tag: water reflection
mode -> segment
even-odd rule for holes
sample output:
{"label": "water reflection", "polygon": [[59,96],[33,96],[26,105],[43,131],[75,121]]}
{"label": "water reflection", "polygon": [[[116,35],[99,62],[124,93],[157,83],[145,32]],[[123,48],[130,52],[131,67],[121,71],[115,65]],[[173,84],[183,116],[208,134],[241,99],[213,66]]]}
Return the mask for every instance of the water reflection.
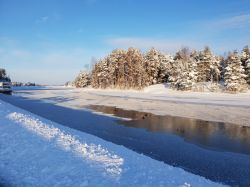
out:
{"label": "water reflection", "polygon": [[143,112],[124,110],[119,108],[108,106],[91,105],[86,108],[88,108],[96,111],[114,115],[114,116],[126,118],[131,118],[132,120],[128,121],[118,120],[119,123],[126,126],[137,128],[143,128],[147,130],[152,132],[169,133],[173,133],[179,136],[184,138],[185,140],[206,148],[218,150],[223,151],[236,152],[246,154],[250,154],[250,127],[242,126],[238,125],[219,122],[215,122],[172,116],[161,116]]}

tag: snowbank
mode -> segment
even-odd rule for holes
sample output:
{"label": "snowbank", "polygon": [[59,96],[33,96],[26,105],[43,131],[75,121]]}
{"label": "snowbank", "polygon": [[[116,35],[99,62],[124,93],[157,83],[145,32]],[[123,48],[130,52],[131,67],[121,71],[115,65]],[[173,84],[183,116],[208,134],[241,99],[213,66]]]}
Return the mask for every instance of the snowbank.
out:
{"label": "snowbank", "polygon": [[0,184],[19,186],[186,186],[223,186],[220,184],[212,182],[200,176],[197,176],[187,172],[182,169],[173,167],[140,154],[136,153],[121,146],[116,145],[91,135],[68,128],[35,115],[15,107],[0,100],[0,146],[1,150],[0,155]]}

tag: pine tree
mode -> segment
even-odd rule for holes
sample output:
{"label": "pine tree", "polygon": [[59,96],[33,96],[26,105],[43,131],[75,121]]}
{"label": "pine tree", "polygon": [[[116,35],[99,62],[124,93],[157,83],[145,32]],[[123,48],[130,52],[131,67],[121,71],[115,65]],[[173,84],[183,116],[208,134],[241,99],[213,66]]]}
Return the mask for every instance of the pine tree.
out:
{"label": "pine tree", "polygon": [[246,62],[246,80],[249,85],[250,85],[250,56]]}
{"label": "pine tree", "polygon": [[163,55],[162,60],[162,66],[165,66],[163,67],[164,71],[164,78],[162,82],[171,82],[170,77],[172,77],[173,79],[174,75],[174,71],[175,67],[174,69],[175,63],[174,58],[173,56],[168,54],[169,55]]}
{"label": "pine tree", "polygon": [[247,87],[245,77],[247,76],[244,74],[244,70],[241,64],[240,58],[237,52],[235,51],[234,53],[230,53],[228,57],[226,62],[227,66],[226,65],[224,77],[226,91],[228,91],[234,93],[241,92],[245,91]]}
{"label": "pine tree", "polygon": [[170,72],[171,65],[172,67],[173,57],[171,55],[167,55],[160,53],[160,62],[161,62],[159,67],[158,76],[158,83],[162,83],[167,82],[170,75],[169,70]]}
{"label": "pine tree", "polygon": [[82,88],[88,86],[90,83],[90,75],[87,73],[83,71],[82,70],[76,78],[74,82],[73,81],[73,85],[75,85],[75,87],[80,88]]}
{"label": "pine tree", "polygon": [[220,68],[221,58],[213,55],[209,47],[205,47],[205,49],[199,54],[199,58],[196,57],[197,61],[198,78],[198,82],[207,82],[209,81],[214,82],[218,82],[220,78]]}
{"label": "pine tree", "polygon": [[145,68],[145,61],[143,56],[141,52],[137,49],[133,48],[129,48],[127,52],[126,58],[126,62],[128,63],[131,68],[130,67],[129,78],[130,88],[142,89],[144,87],[149,85],[149,80],[148,75]]}
{"label": "pine tree", "polygon": [[247,65],[247,61],[250,57],[250,50],[248,46],[245,46],[242,51],[241,55],[241,59],[242,65],[245,69]]}
{"label": "pine tree", "polygon": [[147,53],[145,56],[146,70],[149,77],[149,83],[152,84],[156,84],[166,82],[168,78],[167,70],[169,69],[170,63],[168,58],[169,57],[165,55],[153,48],[151,48]]}
{"label": "pine tree", "polygon": [[158,74],[160,66],[161,61],[159,52],[156,49],[152,48],[147,52],[146,56],[145,54],[146,65],[145,63],[146,67],[146,70],[149,77],[150,84],[157,84],[158,82],[158,76],[159,78]]}
{"label": "pine tree", "polygon": [[93,69],[91,73],[91,86],[94,88],[98,88],[99,86],[99,81],[98,83],[99,79],[98,81],[98,75],[100,71],[100,64],[98,63],[96,63],[93,68]]}
{"label": "pine tree", "polygon": [[1,68],[0,69],[0,79],[6,78],[6,70]]}
{"label": "pine tree", "polygon": [[155,84],[157,83],[158,67],[157,67],[159,64],[159,56],[158,51],[157,51],[153,48],[151,48],[147,53],[145,56],[146,64],[145,63],[146,67],[146,70],[149,77],[150,84]]}
{"label": "pine tree", "polygon": [[170,78],[172,81],[172,87],[176,88],[178,90],[191,90],[193,86],[197,81],[197,70],[196,72],[197,66],[196,61],[191,56],[191,54],[188,48],[184,48],[177,52],[175,58],[175,62],[174,71],[175,72],[177,73],[172,78],[173,74]]}
{"label": "pine tree", "polygon": [[213,56],[210,64],[210,80],[213,84],[215,82],[217,83],[220,79],[221,69],[220,71],[221,67],[221,63],[222,59],[218,56]]}
{"label": "pine tree", "polygon": [[242,51],[241,55],[241,59],[242,65],[245,70],[246,78],[247,83],[250,84],[250,62],[249,64],[250,60],[250,48],[247,46],[245,46]]}
{"label": "pine tree", "polygon": [[126,52],[125,50],[117,49],[113,51],[112,52],[108,57],[109,63],[109,72],[111,77],[110,80],[110,87],[116,87],[123,88],[127,87],[126,82],[126,65],[127,67],[126,58]]}
{"label": "pine tree", "polygon": [[198,82],[206,82],[210,80],[210,67],[213,56],[212,58],[212,54],[209,48],[210,47],[205,47],[205,48],[200,54],[200,59],[197,64],[198,74]]}
{"label": "pine tree", "polygon": [[102,60],[96,64],[92,72],[92,78],[91,85],[95,88],[105,88],[109,87],[112,88],[129,89],[127,88],[141,89],[148,85],[148,77],[145,68],[145,61],[143,56],[139,50],[134,48],[129,48],[127,51],[123,50],[119,50],[119,49],[112,51],[112,53]]}
{"label": "pine tree", "polygon": [[100,71],[97,76],[98,76],[98,79],[99,87],[104,89],[110,86],[110,77],[111,75],[109,73],[109,68],[108,64],[109,66],[108,58],[103,58],[105,59],[101,60],[100,65]]}

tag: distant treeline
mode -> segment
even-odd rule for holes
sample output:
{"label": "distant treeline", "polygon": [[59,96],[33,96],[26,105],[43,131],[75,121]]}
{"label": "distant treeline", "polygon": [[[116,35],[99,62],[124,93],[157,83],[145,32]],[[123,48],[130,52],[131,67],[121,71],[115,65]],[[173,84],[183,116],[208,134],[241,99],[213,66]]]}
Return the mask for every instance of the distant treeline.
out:
{"label": "distant treeline", "polygon": [[94,66],[90,74],[81,72],[74,81],[74,85],[77,87],[83,87],[90,84],[94,88],[101,88],[140,89],[153,84],[169,82],[172,88],[179,90],[191,90],[199,83],[209,82],[216,86],[218,82],[222,82],[225,87],[225,91],[232,92],[241,92],[246,91],[250,83],[250,51],[248,46],[245,46],[240,54],[236,51],[228,53],[227,57],[216,56],[211,51],[209,47],[205,47],[202,51],[191,50],[187,48],[183,48],[177,52],[174,56],[163,54],[152,47],[145,55],[139,50],[135,48],[130,48],[127,50],[117,49],[94,65]]}

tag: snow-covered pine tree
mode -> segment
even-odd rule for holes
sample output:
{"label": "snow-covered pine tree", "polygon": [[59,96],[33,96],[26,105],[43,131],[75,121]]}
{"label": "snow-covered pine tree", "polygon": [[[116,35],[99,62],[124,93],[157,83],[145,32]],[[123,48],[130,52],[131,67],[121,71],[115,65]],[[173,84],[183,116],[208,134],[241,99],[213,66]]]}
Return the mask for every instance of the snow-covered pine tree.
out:
{"label": "snow-covered pine tree", "polygon": [[150,84],[155,84],[157,83],[158,67],[157,67],[159,64],[159,56],[158,51],[153,48],[152,48],[146,53],[145,57],[146,65],[145,63],[146,67],[146,70],[149,77]]}
{"label": "snow-covered pine tree", "polygon": [[249,85],[250,85],[250,57],[249,57],[246,62],[246,72],[245,70],[246,74],[246,80]]}
{"label": "snow-covered pine tree", "polygon": [[75,87],[80,88],[82,88],[88,86],[90,83],[90,76],[87,72],[81,71],[76,78],[73,83],[74,86],[75,84]]}
{"label": "snow-covered pine tree", "polygon": [[175,67],[174,69],[175,64],[174,57],[172,55],[168,54],[164,55],[163,54],[161,58],[162,63],[160,64],[164,67],[162,69],[164,70],[162,71],[163,73],[162,77],[164,78],[162,82],[171,82],[170,79],[171,75],[173,79],[174,75],[174,71]]}
{"label": "snow-covered pine tree", "polygon": [[198,75],[197,79],[198,77],[198,82],[205,82],[209,81],[211,77],[210,72],[210,67],[212,63],[213,59],[213,56],[211,51],[210,48],[206,46],[204,50],[200,53],[200,59],[197,64]]}
{"label": "snow-covered pine tree", "polygon": [[250,48],[247,46],[245,46],[242,51],[241,55],[241,59],[242,65],[245,70],[246,78],[247,83],[250,84],[250,62],[249,64],[250,60]]}
{"label": "snow-covered pine tree", "polygon": [[226,91],[233,93],[242,92],[246,90],[247,88],[246,80],[245,79],[246,75],[244,74],[244,70],[239,56],[237,52],[236,51],[234,52],[229,54],[227,59],[226,62],[225,74],[224,75],[225,87]]}
{"label": "snow-covered pine tree", "polygon": [[103,60],[101,60],[99,65],[100,69],[100,70],[97,76],[98,78],[99,87],[104,89],[110,86],[110,78],[111,76],[109,72],[109,64],[108,57],[104,58]]}
{"label": "snow-covered pine tree", "polygon": [[91,85],[95,88],[105,88],[109,87],[114,88],[129,89],[127,88],[141,89],[148,85],[148,78],[147,74],[145,70],[145,64],[144,57],[138,49],[133,48],[129,48],[127,51],[118,49],[113,51],[112,53],[102,60],[97,63],[92,71],[92,78]]}
{"label": "snow-covered pine tree", "polygon": [[107,88],[109,86],[110,78],[109,70],[108,65],[108,59],[107,57],[103,59],[102,59],[96,64],[95,65],[93,71],[92,69],[91,80],[91,86],[94,88]]}
{"label": "snow-covered pine tree", "polygon": [[148,75],[145,68],[145,61],[143,56],[141,52],[137,49],[133,48],[129,48],[127,52],[126,58],[126,62],[128,63],[131,68],[130,69],[129,76],[129,80],[130,88],[141,89],[149,85],[149,80]]}
{"label": "snow-covered pine tree", "polygon": [[196,50],[192,50],[192,52],[190,54],[189,67],[188,65],[189,69],[189,74],[190,78],[192,81],[192,86],[197,83],[198,79],[198,76],[197,65],[200,59],[199,60],[199,55],[197,51]]}
{"label": "snow-covered pine tree", "polygon": [[196,61],[195,62],[194,58],[191,58],[191,54],[188,48],[184,48],[182,49],[176,53],[174,60],[175,60],[175,65],[173,71],[175,72],[174,76],[173,73],[170,77],[171,82],[172,80],[172,87],[176,88],[178,90],[191,90],[193,85],[197,82],[197,69],[196,71],[197,66]]}
{"label": "snow-covered pine tree", "polygon": [[247,61],[250,57],[250,50],[248,46],[245,46],[242,51],[241,55],[241,59],[242,65],[245,69],[247,65]]}
{"label": "snow-covered pine tree", "polygon": [[213,83],[218,83],[220,79],[221,69],[220,71],[221,67],[221,61],[222,61],[221,57],[217,56],[213,56],[210,64],[210,81]]}
{"label": "snow-covered pine tree", "polygon": [[167,82],[170,75],[170,70],[172,66],[173,61],[173,57],[171,55],[167,55],[160,53],[160,63],[161,61],[158,73],[158,83],[160,83]]}
{"label": "snow-covered pine tree", "polygon": [[95,64],[94,64],[91,74],[91,86],[94,88],[98,88],[99,86],[99,81],[98,83],[99,79],[98,81],[98,75],[100,71],[100,65],[101,64],[97,63]]}
{"label": "snow-covered pine tree", "polygon": [[118,87],[123,89],[123,88],[127,87],[126,83],[126,65],[127,67],[126,58],[126,51],[121,49],[117,49],[113,51],[112,52],[108,57],[109,63],[109,71],[111,78],[110,87]]}
{"label": "snow-covered pine tree", "polygon": [[177,80],[179,73],[180,75],[181,69],[179,66],[179,61],[177,60],[177,56],[178,52],[174,57],[173,56],[171,61],[168,62],[170,62],[170,66],[169,70],[167,70],[169,75],[168,79],[168,83],[169,82],[171,83],[171,87],[175,88],[175,83]]}
{"label": "snow-covered pine tree", "polygon": [[169,70],[170,63],[168,57],[155,49],[156,48],[152,48],[146,53],[145,58],[145,60],[146,70],[149,77],[149,83],[151,84],[155,84],[159,83],[166,82],[168,78],[167,71],[168,68]]}

